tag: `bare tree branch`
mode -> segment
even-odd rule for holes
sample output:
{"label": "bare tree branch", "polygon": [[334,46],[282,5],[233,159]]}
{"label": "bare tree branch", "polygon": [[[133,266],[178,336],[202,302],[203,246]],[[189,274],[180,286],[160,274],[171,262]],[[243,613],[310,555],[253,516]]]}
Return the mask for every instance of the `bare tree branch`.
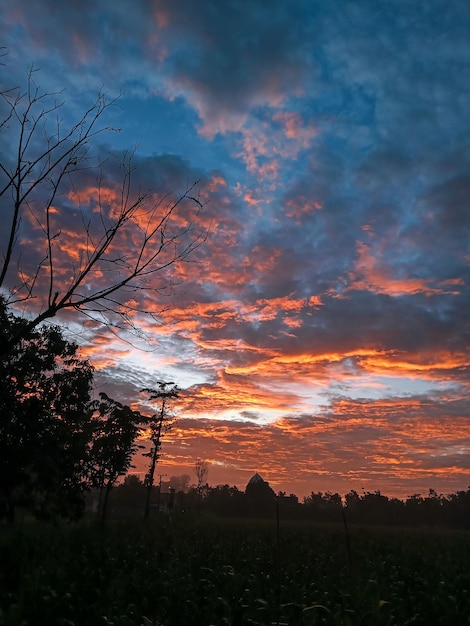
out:
{"label": "bare tree branch", "polygon": [[[41,91],[35,81],[36,69],[29,71],[26,91],[4,90],[0,97],[7,106],[0,130],[15,138],[9,153],[0,155],[0,208],[6,228],[0,267],[0,291],[10,304],[21,302],[23,306],[28,306],[28,332],[60,311],[69,309],[103,317],[109,322],[117,316],[130,320],[117,294],[159,293],[161,286],[156,280],[157,274],[163,277],[170,267],[186,260],[205,239],[206,233],[178,215],[178,211],[189,206],[198,213],[203,206],[197,195],[198,182],[190,185],[179,195],[168,194],[161,196],[150,190],[135,189],[133,183],[133,152],[128,152],[117,159],[122,178],[118,187],[104,174],[107,167],[115,168],[115,162],[99,160],[91,154],[91,140],[113,127],[100,125],[103,115],[116,101],[101,93],[78,121],[68,126],[58,116],[64,105],[63,94]],[[22,239],[26,226],[37,233],[35,267],[29,268],[23,263],[26,242]],[[66,224],[73,214],[79,216],[80,246],[76,252],[70,249],[70,227]],[[83,206],[80,181],[85,177],[89,181],[93,172],[94,196],[89,193]],[[21,337],[12,337],[0,344],[0,354],[7,352]],[[38,241],[42,241],[42,250],[38,249]]]}

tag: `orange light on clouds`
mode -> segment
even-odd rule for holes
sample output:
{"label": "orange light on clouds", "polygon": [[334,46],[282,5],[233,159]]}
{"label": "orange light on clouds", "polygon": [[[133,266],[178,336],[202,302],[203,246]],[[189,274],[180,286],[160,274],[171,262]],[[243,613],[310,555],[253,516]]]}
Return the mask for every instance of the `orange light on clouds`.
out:
{"label": "orange light on clouds", "polygon": [[317,129],[311,124],[305,124],[300,114],[296,112],[279,111],[272,115],[270,124],[266,121],[260,121],[256,124],[244,125],[241,129],[243,150],[236,155],[243,160],[249,172],[257,176],[259,180],[265,179],[278,180],[281,167],[280,160],[296,160],[299,156],[300,152],[308,148],[318,133]]}
{"label": "orange light on clouds", "polygon": [[[21,133],[21,117],[10,116],[1,127],[4,143],[2,176],[8,178],[20,153],[26,203],[3,289],[12,289],[12,306],[25,315],[47,310],[45,303],[64,296],[69,306],[81,306],[67,291],[76,278],[87,310],[81,319],[73,308],[57,315],[96,368],[97,391],[104,389],[120,401],[149,408],[138,393],[158,380],[175,380],[182,389],[175,428],[164,440],[162,463],[176,472],[191,469],[197,456],[212,462],[210,481],[244,484],[257,470],[277,488],[298,492],[371,488],[394,493],[443,485],[464,487],[469,473],[469,380],[468,327],[469,281],[466,116],[461,74],[446,69],[465,67],[467,46],[461,17],[464,3],[447,3],[444,31],[426,2],[393,20],[384,6],[370,13],[370,2],[354,3],[353,19],[336,19],[330,3],[282,3],[279,12],[266,2],[247,12],[242,3],[153,1],[136,3],[131,15],[122,3],[97,3],[85,16],[78,3],[14,0],[0,14],[5,50],[20,51],[2,57],[2,81],[25,92],[17,111],[29,111],[25,58],[35,59],[42,72],[32,72],[29,95],[41,95]],[[87,140],[74,168],[70,159],[63,178],[49,149],[57,139],[67,158],[72,141],[84,133]],[[86,265],[124,209],[138,204],[91,269]],[[126,284],[125,271],[148,261],[162,247],[152,271]],[[2,196],[6,246],[15,203],[7,192]],[[202,245],[172,263],[194,235]],[[102,88],[98,109],[89,109],[91,92]],[[197,180],[192,201],[177,196]],[[32,164],[42,146],[46,150],[44,166]],[[156,246],[142,247],[150,233],[158,233]],[[107,284],[123,286],[106,300]],[[398,43],[392,57],[382,41]],[[24,151],[15,140],[18,120]],[[109,127],[123,127],[120,134],[104,132]],[[413,51],[410,56],[408,31],[413,33]],[[106,296],[95,303],[90,293]],[[47,210],[51,189],[54,204]]]}
{"label": "orange light on clouds", "polygon": [[227,184],[226,180],[221,176],[217,174],[214,174],[209,181],[205,188],[205,193],[212,193],[219,190],[221,188],[226,188]]}
{"label": "orange light on clouds", "polygon": [[450,353],[445,351],[440,352],[437,350],[429,354],[420,353],[416,355],[410,355],[410,358],[407,362],[394,352],[389,354],[389,358],[385,358],[380,354],[361,355],[360,365],[367,371],[385,373],[390,370],[395,376],[408,375],[411,373],[418,373],[422,376],[428,376],[433,379],[439,371],[438,377],[442,377],[442,371],[455,371],[456,368],[465,367],[469,366],[469,359],[467,354],[455,352]]}
{"label": "orange light on clouds", "polygon": [[76,65],[84,64],[89,61],[89,42],[82,37],[79,32],[75,32],[72,37],[73,44],[74,48],[74,56]]}
{"label": "orange light on clouds", "polygon": [[296,112],[291,112],[285,111],[276,113],[272,116],[272,120],[280,124],[284,131],[286,138],[297,141],[298,150],[307,148],[318,133],[318,130],[312,124],[305,124],[300,114]]}
{"label": "orange light on clouds", "polygon": [[254,198],[252,194],[255,193],[251,190],[247,190],[245,193],[243,198],[246,203],[250,206],[256,207],[257,206],[262,202],[262,200]]}
{"label": "orange light on clouds", "polygon": [[[437,465],[423,466],[424,460],[439,449],[437,443],[445,437],[454,442],[455,455],[459,456],[458,440],[462,441],[462,452],[469,450],[465,419],[448,418],[445,423],[435,423],[433,428],[422,429],[426,419],[409,428],[410,402],[403,400],[397,403],[376,401],[358,403],[343,401],[335,405],[334,411],[320,417],[288,418],[280,416],[269,424],[218,420],[214,421],[204,417],[189,419],[182,416],[166,440],[162,463],[164,467],[193,467],[197,455],[221,464],[211,466],[212,483],[229,482],[228,477],[240,477],[236,482],[243,488],[252,472],[260,471],[276,490],[288,486],[295,474],[296,494],[303,497],[313,490],[339,490],[344,493],[351,489],[380,488],[388,495],[406,496],[415,491],[425,491],[432,486],[432,477],[462,473],[462,468],[454,460],[456,456],[436,456]],[[382,480],[395,486],[392,491],[383,488]]]}
{"label": "orange light on clouds", "polygon": [[168,27],[170,23],[170,12],[165,9],[160,0],[155,4],[154,12],[154,16],[157,23],[158,28],[164,29]]}
{"label": "orange light on clouds", "polygon": [[410,295],[422,293],[429,296],[445,293],[456,295],[460,292],[454,288],[449,292],[449,287],[456,287],[464,284],[462,280],[458,278],[439,280],[431,277],[427,278],[394,278],[392,274],[392,268],[380,260],[380,250],[372,251],[370,246],[363,242],[357,242],[358,257],[353,271],[348,273],[349,283],[346,290],[363,290],[381,294],[386,294],[394,297],[405,295]]}
{"label": "orange light on clouds", "polygon": [[70,189],[67,194],[67,196],[78,208],[82,205],[89,204],[94,206],[97,211],[101,205],[108,205],[109,207],[121,205],[118,190],[108,186],[104,186],[98,187],[93,185],[79,189]]}
{"label": "orange light on clouds", "polygon": [[294,219],[298,224],[307,215],[322,209],[324,205],[318,200],[312,199],[302,195],[300,195],[295,198],[288,199],[285,204],[284,211],[286,216]]}

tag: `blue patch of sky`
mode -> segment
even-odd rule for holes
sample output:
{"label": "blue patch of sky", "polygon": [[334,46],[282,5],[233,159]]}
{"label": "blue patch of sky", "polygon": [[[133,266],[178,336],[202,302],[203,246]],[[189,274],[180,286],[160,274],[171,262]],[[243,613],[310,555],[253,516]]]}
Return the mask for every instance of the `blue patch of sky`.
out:
{"label": "blue patch of sky", "polygon": [[194,109],[188,105],[184,98],[178,97],[171,101],[159,96],[149,96],[145,98],[129,97],[124,95],[120,100],[122,132],[115,139],[115,144],[123,149],[136,144],[140,155],[166,154],[175,154],[189,160],[193,166],[207,171],[218,169],[223,161],[227,159],[224,143],[222,137],[216,137],[213,141],[209,142],[196,131],[199,119]]}

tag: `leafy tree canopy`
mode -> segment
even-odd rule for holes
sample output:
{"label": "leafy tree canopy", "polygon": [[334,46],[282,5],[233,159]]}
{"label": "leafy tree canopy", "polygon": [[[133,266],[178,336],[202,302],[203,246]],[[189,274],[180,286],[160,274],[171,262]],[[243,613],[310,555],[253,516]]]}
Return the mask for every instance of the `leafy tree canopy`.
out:
{"label": "leafy tree canopy", "polygon": [[[0,360],[0,375],[2,382],[0,389],[0,488],[8,517],[13,517],[15,505],[20,504],[41,517],[48,517],[60,513],[78,514],[80,510],[80,496],[86,484],[86,467],[84,463],[93,429],[90,403],[93,368],[89,362],[78,357],[76,345],[65,339],[59,326],[45,326],[35,330]],[[26,321],[8,312],[4,299],[0,297],[0,322],[2,334],[6,336],[15,334]]]}
{"label": "leafy tree canopy", "polygon": [[[94,369],[88,361],[79,357],[76,344],[66,339],[59,326],[46,325],[34,329],[11,350],[0,358],[0,498],[1,512],[11,520],[18,505],[30,511],[37,517],[47,519],[63,516],[74,518],[82,514],[85,492],[93,486],[105,487],[109,491],[119,477],[127,473],[134,453],[142,419],[139,413],[103,394],[99,400],[93,400],[92,389]],[[5,337],[16,334],[28,322],[9,312],[5,300],[0,296],[0,333]]]}

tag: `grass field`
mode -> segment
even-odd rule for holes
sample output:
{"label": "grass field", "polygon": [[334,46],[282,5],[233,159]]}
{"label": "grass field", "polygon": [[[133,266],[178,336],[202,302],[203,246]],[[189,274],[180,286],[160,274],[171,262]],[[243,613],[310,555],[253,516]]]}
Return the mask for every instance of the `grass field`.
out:
{"label": "grass field", "polygon": [[470,534],[461,532],[373,528],[369,529],[315,526],[297,523],[280,524],[279,533],[274,522],[195,520],[180,518],[173,521],[152,519],[146,524],[139,522],[114,522],[102,527],[88,523],[66,526],[44,526],[32,523],[12,526],[0,525],[0,625],[17,626],[24,624],[53,625],[177,626],[305,624],[461,626],[470,623]]}

